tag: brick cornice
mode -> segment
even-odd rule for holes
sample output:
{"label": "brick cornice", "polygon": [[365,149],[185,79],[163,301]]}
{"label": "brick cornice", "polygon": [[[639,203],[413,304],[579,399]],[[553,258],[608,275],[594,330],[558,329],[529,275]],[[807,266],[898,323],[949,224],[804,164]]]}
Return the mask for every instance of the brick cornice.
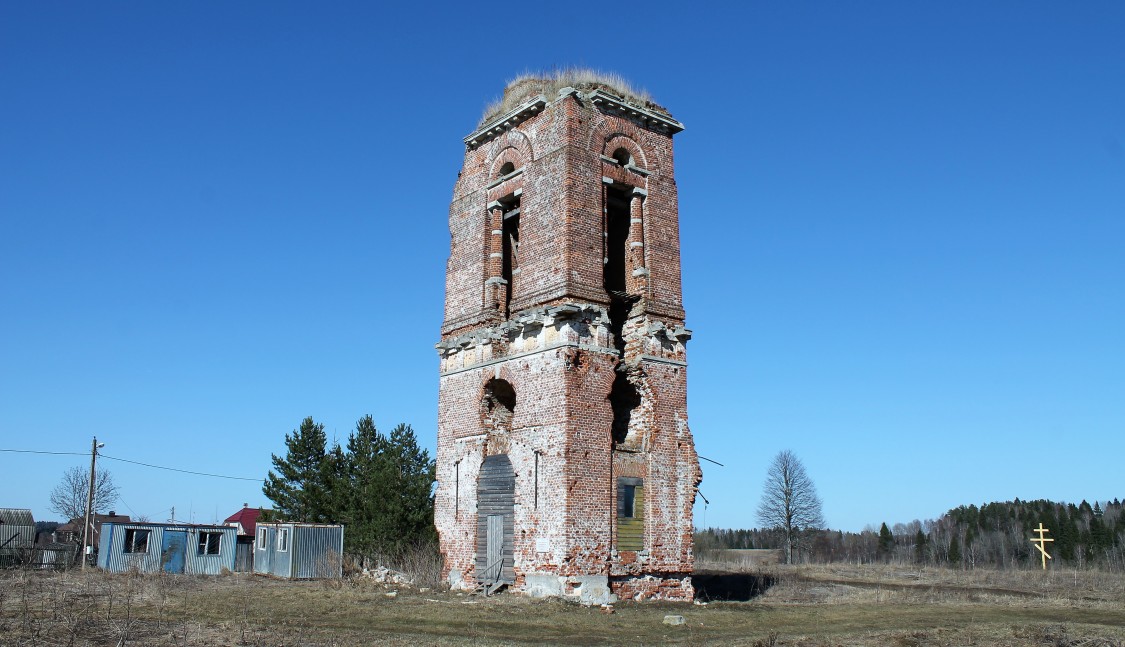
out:
{"label": "brick cornice", "polygon": [[586,94],[585,98],[602,111],[627,118],[644,127],[671,135],[684,131],[685,127],[682,123],[670,117],[634,104],[598,88]]}
{"label": "brick cornice", "polygon": [[480,128],[467,136],[463,140],[467,148],[472,149],[481,145],[504,133],[537,114],[545,107],[547,100],[543,95],[539,95],[510,111],[490,121]]}

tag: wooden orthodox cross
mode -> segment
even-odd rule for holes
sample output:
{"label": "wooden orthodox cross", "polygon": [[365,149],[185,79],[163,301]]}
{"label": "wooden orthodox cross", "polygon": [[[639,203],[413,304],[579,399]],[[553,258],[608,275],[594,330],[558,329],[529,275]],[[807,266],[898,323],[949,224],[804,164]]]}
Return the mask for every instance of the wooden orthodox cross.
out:
{"label": "wooden orthodox cross", "polygon": [[1053,539],[1044,537],[1045,533],[1049,532],[1049,529],[1044,528],[1042,522],[1040,522],[1038,528],[1031,531],[1038,534],[1038,538],[1031,538],[1030,540],[1042,554],[1042,568],[1046,570],[1046,560],[1053,558],[1045,551],[1045,544],[1048,542],[1053,542]]}

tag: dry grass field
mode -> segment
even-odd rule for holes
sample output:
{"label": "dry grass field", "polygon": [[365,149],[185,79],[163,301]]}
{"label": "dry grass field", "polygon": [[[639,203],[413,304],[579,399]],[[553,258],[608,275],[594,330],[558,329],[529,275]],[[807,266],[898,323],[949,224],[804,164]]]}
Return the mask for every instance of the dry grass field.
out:
{"label": "dry grass field", "polygon": [[[260,645],[264,646],[550,644],[583,645],[842,645],[941,646],[970,645],[1096,647],[1125,647],[1125,575],[1086,571],[955,571],[894,567],[816,566],[776,567],[755,575],[766,590],[749,601],[686,604],[618,603],[610,610],[554,600],[534,600],[511,594],[485,599],[443,591],[379,584],[360,576],[333,582],[288,582],[241,574],[215,577],[115,575],[98,572],[0,571],[0,645]],[[683,615],[686,624],[672,627],[661,622],[666,614]]]}

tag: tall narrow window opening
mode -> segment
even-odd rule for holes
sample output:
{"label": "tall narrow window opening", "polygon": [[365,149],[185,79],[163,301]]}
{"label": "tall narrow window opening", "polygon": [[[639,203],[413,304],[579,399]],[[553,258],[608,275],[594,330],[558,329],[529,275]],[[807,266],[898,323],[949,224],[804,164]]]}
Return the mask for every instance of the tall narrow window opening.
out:
{"label": "tall narrow window opening", "polygon": [[605,289],[611,294],[625,298],[627,289],[626,274],[626,259],[630,221],[629,198],[625,191],[611,186],[606,188],[606,253],[604,275]]}
{"label": "tall narrow window opening", "polygon": [[520,204],[519,197],[501,201],[504,208],[502,230],[502,263],[501,276],[507,284],[503,307],[505,319],[511,316],[511,305],[520,271],[519,265],[520,223]]}
{"label": "tall narrow window opening", "polygon": [[[624,325],[634,304],[640,296],[629,294],[627,281],[629,240],[631,223],[630,204],[630,194],[624,188],[610,185],[605,187],[605,237],[604,286],[610,301],[609,314],[610,330],[615,348],[623,357],[625,352]],[[632,412],[642,401],[634,385],[628,380],[624,363],[619,363],[609,396],[613,412],[611,434],[614,445],[623,443],[627,436]],[[628,157],[628,152],[620,148],[613,156],[620,162]]]}
{"label": "tall narrow window opening", "polygon": [[622,330],[632,305],[637,301],[637,297],[627,292],[627,255],[630,225],[629,197],[625,191],[608,185],[605,190],[605,236],[604,287],[610,298],[610,324],[615,346],[619,352],[624,352],[624,342]]}

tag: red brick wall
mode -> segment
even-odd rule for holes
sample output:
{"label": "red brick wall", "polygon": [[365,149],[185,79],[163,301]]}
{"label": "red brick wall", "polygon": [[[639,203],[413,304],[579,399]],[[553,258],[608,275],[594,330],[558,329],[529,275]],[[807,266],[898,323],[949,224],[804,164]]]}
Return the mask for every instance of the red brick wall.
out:
{"label": "red brick wall", "polygon": [[[448,571],[459,572],[465,586],[475,582],[476,478],[484,455],[505,447],[516,473],[514,554],[518,588],[527,575],[604,576],[617,596],[691,599],[692,508],[700,473],[687,419],[685,334],[680,277],[677,194],[672,172],[672,136],[592,105],[587,96],[548,97],[543,109],[507,131],[468,148],[450,209],[451,249],[447,269],[445,322],[442,327],[436,520]],[[625,357],[615,349],[607,315],[610,300],[603,286],[603,177],[643,192],[643,247],[632,262],[648,269],[648,277],[630,277],[630,290],[640,296],[625,327]],[[486,284],[498,266],[492,258],[494,220],[487,205],[518,191],[521,196],[519,274],[512,282],[511,318],[506,319]],[[645,551],[615,551],[616,479],[620,475],[645,479]],[[492,444],[480,410],[486,382],[496,378],[507,380],[515,389],[517,402],[506,441]],[[633,414],[628,441],[615,449],[609,433],[614,414],[608,398],[618,364],[625,366],[643,401]],[[639,172],[602,159],[620,146],[629,149]],[[507,161],[524,172],[498,183],[499,170]]]}

